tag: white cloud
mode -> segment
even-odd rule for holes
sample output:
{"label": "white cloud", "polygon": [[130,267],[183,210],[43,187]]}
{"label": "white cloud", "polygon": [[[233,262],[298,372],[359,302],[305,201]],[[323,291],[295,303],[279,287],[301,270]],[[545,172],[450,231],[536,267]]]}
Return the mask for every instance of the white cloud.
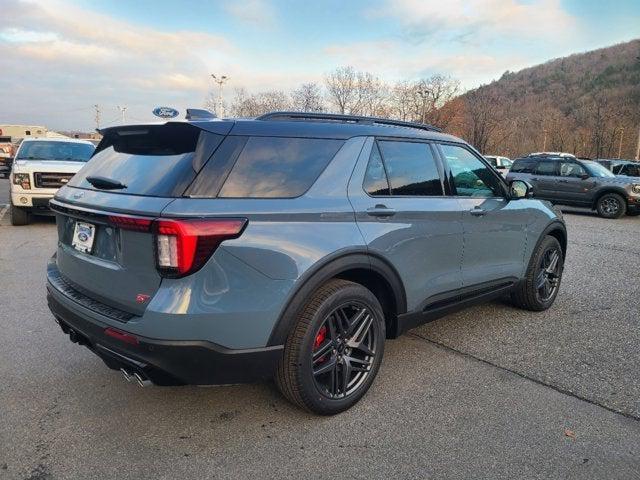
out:
{"label": "white cloud", "polygon": [[274,25],[276,20],[276,15],[271,5],[264,0],[246,0],[244,1],[235,1],[227,2],[225,6],[226,11],[240,21],[253,27],[270,27]]}
{"label": "white cloud", "polygon": [[513,35],[528,37],[546,35],[567,38],[576,32],[576,21],[562,7],[560,0],[535,0],[531,1],[511,0],[448,0],[444,2],[417,0],[387,0],[386,5],[380,10],[370,14],[396,17],[404,26],[406,35],[417,39],[433,37],[463,39],[473,44],[484,39]]}

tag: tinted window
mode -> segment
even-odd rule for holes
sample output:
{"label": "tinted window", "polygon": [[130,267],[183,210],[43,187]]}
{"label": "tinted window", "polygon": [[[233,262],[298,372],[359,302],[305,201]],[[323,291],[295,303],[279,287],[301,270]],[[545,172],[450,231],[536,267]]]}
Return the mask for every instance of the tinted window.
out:
{"label": "tinted window", "polygon": [[535,170],[536,175],[553,176],[557,175],[556,171],[557,163],[556,161],[539,161]]}
{"label": "tinted window", "polygon": [[214,139],[210,146],[213,150],[223,137],[205,132],[192,126],[180,125],[147,127],[136,130],[128,129],[126,133],[109,132],[102,140],[95,154],[83,169],[71,179],[68,185],[88,189],[97,189],[85,179],[89,176],[101,176],[123,183],[127,188],[110,191],[116,193],[166,197],[181,196],[187,187],[193,180],[196,173],[193,166],[199,140],[205,138]]}
{"label": "tinted window", "polygon": [[536,163],[534,160],[522,159],[518,159],[514,161],[510,172],[517,173],[529,173],[529,174],[533,173]]}
{"label": "tinted window", "polygon": [[63,161],[75,161],[84,162],[88,161],[96,148],[91,144],[57,141],[31,141],[23,143],[17,155],[16,160],[40,160]]}
{"label": "tinted window", "polygon": [[390,195],[390,190],[388,181],[378,146],[374,143],[364,180],[363,187],[368,194],[373,196]]}
{"label": "tinted window", "polygon": [[564,162],[560,162],[559,169],[560,176],[567,177],[579,177],[587,173],[584,168],[578,164],[574,162],[568,162],[562,161]]}
{"label": "tinted window", "polygon": [[493,173],[491,169],[487,166],[478,158],[469,151],[461,147],[450,145],[441,145],[442,150],[450,169],[457,195],[461,196],[484,197],[501,196],[503,192],[499,181]]}
{"label": "tinted window", "polygon": [[288,198],[300,196],[309,189],[343,144],[343,140],[294,138],[260,137],[252,137],[248,140],[219,193],[219,197]]}
{"label": "tinted window", "polygon": [[406,196],[439,196],[443,195],[441,180],[430,146],[426,143],[391,141],[380,141],[379,144],[389,180],[392,195]]}
{"label": "tinted window", "polygon": [[485,157],[485,158],[493,167],[497,167],[498,165],[497,158],[495,157]]}

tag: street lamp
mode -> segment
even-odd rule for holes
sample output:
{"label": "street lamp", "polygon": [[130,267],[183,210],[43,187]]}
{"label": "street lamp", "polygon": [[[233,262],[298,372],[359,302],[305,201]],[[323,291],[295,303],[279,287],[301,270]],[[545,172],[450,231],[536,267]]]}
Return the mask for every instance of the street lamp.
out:
{"label": "street lamp", "polygon": [[218,108],[216,108],[216,113],[218,117],[224,117],[223,107],[223,103],[222,96],[223,86],[229,78],[229,77],[225,75],[219,76],[214,75],[216,74],[211,74],[213,81],[218,84],[219,89],[218,96]]}
{"label": "street lamp", "polygon": [[421,122],[423,125],[426,121],[426,102],[427,98],[430,93],[429,89],[423,88],[419,88],[417,91],[418,95],[420,96],[422,100],[422,105]]}

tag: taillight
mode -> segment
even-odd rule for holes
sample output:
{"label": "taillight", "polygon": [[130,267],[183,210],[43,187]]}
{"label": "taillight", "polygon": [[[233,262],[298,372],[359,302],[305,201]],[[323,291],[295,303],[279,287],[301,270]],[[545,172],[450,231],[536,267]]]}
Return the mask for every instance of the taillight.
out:
{"label": "taillight", "polygon": [[151,226],[152,220],[147,218],[110,215],[108,218],[109,222],[115,226],[123,229],[137,231],[145,232],[149,230]]}
{"label": "taillight", "polygon": [[247,219],[229,218],[221,218],[219,219],[158,219],[154,221],[154,231],[156,235],[156,256],[158,269],[163,276],[172,277],[180,277],[195,272],[203,266],[223,240],[237,238],[241,235],[247,223]]}

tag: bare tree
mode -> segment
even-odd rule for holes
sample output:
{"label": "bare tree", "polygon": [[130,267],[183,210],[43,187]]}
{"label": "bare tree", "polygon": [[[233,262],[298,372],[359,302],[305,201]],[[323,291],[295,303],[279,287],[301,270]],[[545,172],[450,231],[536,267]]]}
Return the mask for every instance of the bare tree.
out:
{"label": "bare tree", "polygon": [[487,147],[494,133],[500,124],[500,118],[498,96],[487,87],[480,87],[480,88],[467,93],[465,99],[466,127],[465,138],[482,153],[487,153]]}
{"label": "bare tree", "polygon": [[279,90],[275,90],[260,92],[256,94],[249,95],[244,88],[235,89],[235,96],[230,108],[232,115],[238,117],[255,117],[271,111],[283,110],[287,110],[291,109],[291,101],[286,92]]}
{"label": "bare tree", "polygon": [[308,112],[322,112],[324,109],[321,87],[315,83],[305,83],[292,92],[292,108],[297,111]]}
{"label": "bare tree", "polygon": [[349,113],[353,113],[358,104],[357,79],[357,74],[354,67],[340,67],[331,72],[325,77],[325,81],[329,103],[341,114]]}

